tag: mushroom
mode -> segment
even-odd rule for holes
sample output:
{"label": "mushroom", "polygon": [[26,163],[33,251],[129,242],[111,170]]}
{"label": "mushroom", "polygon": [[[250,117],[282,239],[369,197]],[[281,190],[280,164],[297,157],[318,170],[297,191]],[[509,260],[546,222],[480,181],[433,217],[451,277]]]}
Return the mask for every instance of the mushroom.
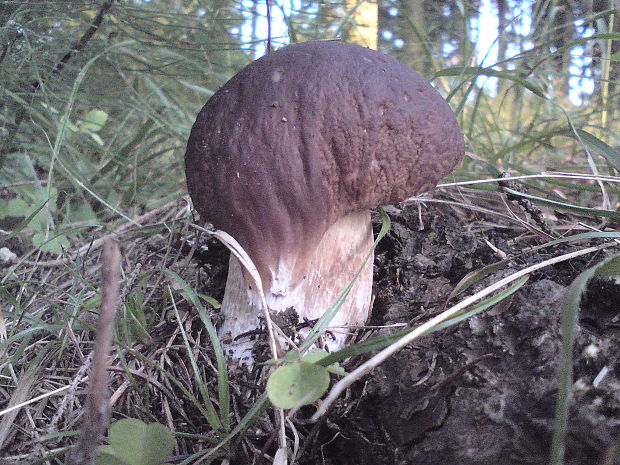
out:
{"label": "mushroom", "polygon": [[[464,140],[455,116],[440,94],[418,74],[384,53],[336,41],[313,41],[287,46],[257,59],[239,72],[210,98],[198,115],[190,136],[185,157],[187,186],[195,208],[202,218],[235,238],[251,258],[261,279],[268,308],[271,314],[294,310],[300,319],[318,319],[352,279],[372,247],[373,240],[369,209],[373,207],[395,203],[434,188],[439,180],[453,169],[464,153]],[[265,310],[253,281],[235,257],[231,256],[222,310],[224,321],[219,331],[228,353],[238,359],[252,361],[250,336],[260,325],[259,317]],[[347,326],[364,324],[370,312],[373,272],[371,256],[333,320],[331,337],[324,337],[328,350],[341,348],[348,334]]]}

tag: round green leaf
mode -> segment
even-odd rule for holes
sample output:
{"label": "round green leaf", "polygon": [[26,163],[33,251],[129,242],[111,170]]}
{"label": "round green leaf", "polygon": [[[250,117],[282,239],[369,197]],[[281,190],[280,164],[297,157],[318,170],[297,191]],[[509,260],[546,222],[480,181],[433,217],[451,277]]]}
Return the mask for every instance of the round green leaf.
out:
{"label": "round green leaf", "polygon": [[13,217],[24,217],[28,216],[30,210],[32,210],[28,204],[24,200],[20,198],[14,198],[7,201],[2,201],[2,203],[6,202],[4,205],[0,204],[0,218]]}
{"label": "round green leaf", "polygon": [[[312,363],[316,363],[326,357],[330,355],[327,351],[319,348],[316,348],[309,351],[302,359],[306,362]],[[335,374],[339,376],[345,376],[346,374],[345,370],[341,367],[339,363],[334,363],[325,367],[328,372]]]}
{"label": "round green leaf", "polygon": [[109,430],[109,445],[100,447],[100,456],[97,461],[98,465],[110,465],[114,463],[121,465],[125,464],[132,465],[158,465],[164,462],[173,451],[174,439],[171,432],[163,425],[156,423],[147,424],[137,419],[123,419],[112,424]]}
{"label": "round green leaf", "polygon": [[328,388],[330,379],[327,371],[324,367],[310,363],[304,362],[298,362],[278,367],[271,375],[267,383],[267,392],[270,400],[276,406],[285,409],[289,409],[304,405],[312,404],[322,396]]}

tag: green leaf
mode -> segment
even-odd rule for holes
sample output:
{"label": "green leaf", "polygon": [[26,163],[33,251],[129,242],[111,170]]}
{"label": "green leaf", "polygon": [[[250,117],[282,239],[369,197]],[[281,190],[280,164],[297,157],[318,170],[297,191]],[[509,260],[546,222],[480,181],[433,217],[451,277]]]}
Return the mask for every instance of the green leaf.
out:
{"label": "green leaf", "polygon": [[96,465],[132,465],[127,462],[121,459],[114,455],[113,450],[110,446],[102,446],[98,449],[100,454],[96,460]]}
{"label": "green leaf", "polygon": [[2,203],[0,210],[0,218],[14,217],[19,218],[27,216],[32,207],[21,198],[14,198]]}
{"label": "green leaf", "polygon": [[[297,350],[289,350],[279,361],[288,363],[297,362],[301,360],[301,356],[299,351]],[[305,361],[311,362],[313,362],[309,360]],[[276,362],[276,360],[273,361]]]}
{"label": "green leaf", "polygon": [[570,128],[555,132],[553,135],[570,137],[583,143],[588,149],[600,154],[617,170],[620,171],[620,151],[612,147],[594,135],[584,130],[580,129],[573,130]]}
{"label": "green leaf", "polygon": [[48,214],[43,209],[47,204],[49,209],[52,213],[56,211],[56,206],[55,202],[48,202],[57,196],[57,189],[51,188],[52,197],[48,198],[44,198],[39,190],[32,192],[20,192],[27,199],[19,198],[15,198],[4,201],[0,199],[0,219],[11,217],[19,218],[28,217],[12,230],[15,234],[30,225],[34,230],[42,230],[46,229],[48,221]]}
{"label": "green leaf", "polygon": [[97,132],[103,127],[106,122],[108,118],[108,114],[101,110],[91,110],[85,114],[77,124],[80,130],[84,132]]}
{"label": "green leaf", "polygon": [[64,219],[63,223],[82,222],[92,222],[93,225],[98,225],[97,216],[92,208],[89,203],[81,199],[79,201],[71,202],[67,208]]}
{"label": "green leaf", "polygon": [[309,363],[315,363],[328,356],[329,356],[329,353],[323,349],[317,348],[310,350],[308,353],[303,356],[303,361]]}
{"label": "green leaf", "polygon": [[290,350],[281,357],[277,359],[270,359],[262,363],[266,365],[271,364],[293,363],[301,361],[302,358],[299,350]]}
{"label": "green leaf", "polygon": [[80,130],[81,129],[70,121],[67,121],[67,123],[66,127],[72,132],[79,132]]}
{"label": "green leaf", "polygon": [[109,437],[110,445],[97,448],[101,454],[97,459],[97,465],[158,465],[164,462],[173,452],[174,440],[172,433],[163,425],[156,423],[147,424],[137,419],[123,419],[112,424],[109,430]]}
{"label": "green leaf", "polygon": [[100,146],[102,146],[104,145],[104,141],[102,139],[98,134],[94,133],[89,133],[90,137]]}
{"label": "green leaf", "polygon": [[34,245],[39,248],[43,251],[55,254],[60,254],[71,246],[66,235],[62,234],[59,234],[55,236],[50,233],[46,239],[46,232],[38,232],[33,236],[32,240]]}
{"label": "green leaf", "polygon": [[325,393],[329,385],[330,378],[326,368],[312,363],[301,362],[291,364],[282,366],[277,369],[271,374],[267,383],[267,393],[272,403],[277,407],[285,409],[291,409],[297,407],[314,403],[317,400]]}

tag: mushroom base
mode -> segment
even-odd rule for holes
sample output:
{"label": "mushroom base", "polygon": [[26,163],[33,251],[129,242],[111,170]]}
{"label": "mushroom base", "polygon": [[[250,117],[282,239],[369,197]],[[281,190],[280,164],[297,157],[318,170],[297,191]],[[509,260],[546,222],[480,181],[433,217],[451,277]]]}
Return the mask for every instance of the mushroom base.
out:
{"label": "mushroom base", "polygon": [[[372,247],[373,238],[369,211],[362,211],[350,214],[340,219],[327,230],[315,248],[308,254],[300,256],[290,253],[282,256],[270,271],[272,276],[268,290],[264,289],[266,302],[272,315],[278,320],[277,315],[285,311],[288,316],[294,310],[300,322],[318,320],[352,280]],[[256,291],[247,285],[240,262],[231,254],[229,265],[229,271],[221,310],[225,320],[219,331],[225,352],[233,358],[249,364],[253,363],[252,349],[265,312]],[[323,346],[331,352],[342,348],[350,330],[346,327],[364,324],[369,315],[371,302],[373,273],[373,254],[371,254],[350,292],[330,324],[322,339]],[[297,342],[307,334],[307,328],[296,335]],[[285,348],[284,337],[280,341]]]}

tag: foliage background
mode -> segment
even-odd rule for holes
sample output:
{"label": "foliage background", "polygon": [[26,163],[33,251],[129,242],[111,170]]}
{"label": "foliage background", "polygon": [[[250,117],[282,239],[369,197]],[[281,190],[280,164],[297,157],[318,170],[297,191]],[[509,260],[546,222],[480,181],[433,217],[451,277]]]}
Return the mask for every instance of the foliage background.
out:
{"label": "foliage background", "polygon": [[[0,2],[2,45],[0,76],[2,85],[0,175],[3,194],[0,206],[1,227],[6,233],[41,207],[21,233],[46,251],[59,253],[70,246],[71,239],[90,232],[93,226],[107,227],[174,198],[183,192],[182,154],[188,131],[201,104],[237,70],[264,51],[266,30],[262,6],[248,1],[151,1],[123,2]],[[619,40],[612,34],[620,30],[612,1],[549,1],[530,2],[490,1],[476,2],[404,0],[377,4],[378,47],[412,66],[434,82],[458,111],[473,152],[499,169],[525,173],[550,167],[569,170],[594,169],[578,143],[552,136],[570,129],[569,121],[613,146],[619,144],[614,113],[620,69]],[[274,43],[340,37],[345,40],[356,28],[355,3],[274,2]],[[477,176],[485,164],[468,163],[463,174]]]}

